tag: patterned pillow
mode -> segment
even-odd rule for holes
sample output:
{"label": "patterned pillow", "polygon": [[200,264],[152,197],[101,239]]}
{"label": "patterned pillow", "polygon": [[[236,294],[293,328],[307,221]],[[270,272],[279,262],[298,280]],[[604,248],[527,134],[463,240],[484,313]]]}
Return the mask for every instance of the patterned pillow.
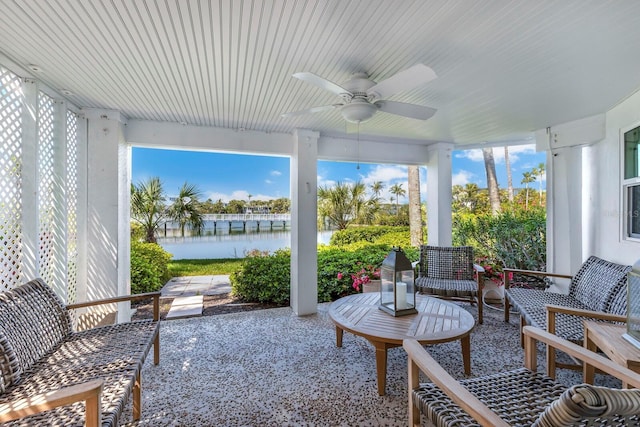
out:
{"label": "patterned pillow", "polygon": [[9,340],[8,340],[3,328],[0,328],[0,393],[4,393],[7,387],[8,387],[19,380],[22,372],[20,368],[14,351]]}

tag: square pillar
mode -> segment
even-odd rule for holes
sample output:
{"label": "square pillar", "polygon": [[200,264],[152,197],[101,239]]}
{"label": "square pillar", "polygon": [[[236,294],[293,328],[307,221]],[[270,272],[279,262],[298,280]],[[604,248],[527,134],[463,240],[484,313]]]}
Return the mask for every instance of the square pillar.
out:
{"label": "square pillar", "polygon": [[452,155],[453,145],[446,143],[438,143],[428,146],[427,179],[427,214],[428,244],[436,246],[450,246],[452,243],[452,211],[451,207],[452,201]]}
{"label": "square pillar", "polygon": [[[88,147],[87,152],[88,173],[87,180],[87,204],[88,208],[87,227],[87,280],[89,284],[87,299],[107,298],[130,293],[129,267],[130,245],[129,207],[130,189],[127,185],[128,150],[124,136],[125,120],[119,112],[102,110],[88,109],[83,111],[87,120]],[[130,307],[128,303],[119,303],[117,322],[130,321]]]}
{"label": "square pillar", "polygon": [[316,313],[317,309],[317,150],[319,133],[306,130],[297,130],[294,136],[293,154],[291,158],[291,264],[290,303],[293,310],[298,316]]}

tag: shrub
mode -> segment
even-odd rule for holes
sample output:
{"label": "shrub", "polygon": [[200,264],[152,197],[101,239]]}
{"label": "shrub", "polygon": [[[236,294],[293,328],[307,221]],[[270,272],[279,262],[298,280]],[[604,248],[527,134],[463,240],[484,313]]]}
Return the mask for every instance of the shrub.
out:
{"label": "shrub", "polygon": [[[258,254],[245,258],[241,268],[237,271],[231,274],[232,293],[248,301],[269,302],[280,304],[289,303],[290,289],[290,251],[278,251],[272,255]],[[362,243],[353,243],[359,247],[353,250],[348,250],[344,247],[334,247],[324,246],[319,248],[318,255],[318,302],[328,302],[356,292],[352,285],[349,273],[355,272],[366,266],[379,267],[391,249],[391,245],[377,245]],[[408,248],[404,251],[411,260],[417,260],[419,255],[418,248]],[[342,279],[338,279],[338,272],[343,274]]]}
{"label": "shrub", "polygon": [[171,259],[172,255],[157,244],[140,242],[131,240],[131,293],[136,294],[156,291],[162,288],[162,287],[170,277],[168,270],[168,264]]}
{"label": "shrub", "polygon": [[500,269],[507,267],[513,268],[535,270],[544,270],[546,266],[546,214],[544,208],[536,207],[528,210],[520,209],[503,212],[495,216],[490,214],[474,215],[455,215],[453,223],[453,241],[455,245],[469,245],[473,246],[478,257],[483,257]]}
{"label": "shrub", "polygon": [[131,240],[134,241],[144,241],[145,239],[145,231],[142,225],[136,222],[131,222],[130,225],[130,230]]}
{"label": "shrub", "polygon": [[269,302],[280,304],[288,303],[290,296],[290,252],[286,250],[280,250],[271,255],[255,251],[250,252],[244,259],[240,268],[230,275],[232,293],[248,301]]}
{"label": "shrub", "polygon": [[407,248],[411,247],[410,238],[410,233],[407,229],[406,231],[399,231],[387,233],[377,238],[373,243],[380,245],[384,245],[400,247],[404,250]]}
{"label": "shrub", "polygon": [[387,233],[402,231],[407,231],[409,227],[378,226],[369,226],[365,227],[353,227],[337,231],[333,234],[330,241],[330,245],[341,246],[357,242],[364,241],[374,243],[376,239]]}

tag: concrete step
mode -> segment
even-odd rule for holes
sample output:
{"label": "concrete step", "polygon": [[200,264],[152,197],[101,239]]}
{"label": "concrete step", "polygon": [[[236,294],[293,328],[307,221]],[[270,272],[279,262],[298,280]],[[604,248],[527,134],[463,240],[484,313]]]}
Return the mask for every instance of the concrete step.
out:
{"label": "concrete step", "polygon": [[168,313],[165,319],[172,319],[184,317],[188,317],[201,316],[203,309],[203,295],[194,295],[196,296],[176,297],[173,301]]}

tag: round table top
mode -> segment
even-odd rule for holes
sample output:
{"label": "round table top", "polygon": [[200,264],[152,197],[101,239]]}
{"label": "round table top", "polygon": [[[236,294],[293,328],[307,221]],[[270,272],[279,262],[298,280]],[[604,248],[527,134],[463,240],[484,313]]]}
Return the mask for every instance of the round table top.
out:
{"label": "round table top", "polygon": [[329,316],[339,328],[374,341],[379,341],[392,344],[402,344],[403,339],[410,338],[416,339],[423,344],[432,344],[457,340],[469,334],[475,325],[475,321],[472,315],[458,305],[439,299],[418,294],[416,296],[416,308],[419,313],[395,317],[379,309],[379,292],[353,294],[335,301],[330,305]]}

